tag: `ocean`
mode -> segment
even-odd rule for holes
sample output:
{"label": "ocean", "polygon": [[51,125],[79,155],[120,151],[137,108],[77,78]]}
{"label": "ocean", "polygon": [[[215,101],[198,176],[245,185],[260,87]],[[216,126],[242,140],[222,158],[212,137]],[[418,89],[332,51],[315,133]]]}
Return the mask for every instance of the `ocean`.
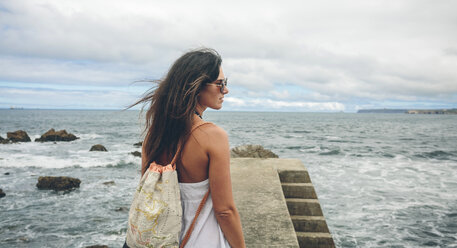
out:
{"label": "ocean", "polygon": [[[271,150],[282,158],[299,158],[309,171],[329,228],[337,247],[457,247],[457,115],[360,114],[350,113],[303,113],[206,111],[203,119],[216,123],[228,132],[231,147],[246,144],[259,144]],[[128,210],[139,176],[140,158],[129,154],[140,149],[132,145],[141,140],[143,121],[137,110],[121,111],[93,110],[0,110],[0,136],[6,139],[6,133],[21,129],[27,132],[32,142],[0,145],[0,187],[6,193],[6,197],[0,199],[0,247],[83,247],[97,244],[118,247],[123,245],[126,229]],[[79,178],[82,182],[80,188],[70,192],[58,192],[36,189],[38,176],[69,176]],[[52,128],[58,130],[65,129],[81,138],[71,142],[42,143],[32,141]],[[103,144],[109,152],[88,152],[93,144]]]}

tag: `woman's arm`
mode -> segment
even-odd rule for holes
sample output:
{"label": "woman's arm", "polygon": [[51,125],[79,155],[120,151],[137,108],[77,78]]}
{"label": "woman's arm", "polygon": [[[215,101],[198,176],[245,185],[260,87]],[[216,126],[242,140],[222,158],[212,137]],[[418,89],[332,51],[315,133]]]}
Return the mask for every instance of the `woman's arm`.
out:
{"label": "woman's arm", "polygon": [[234,202],[232,191],[230,172],[230,151],[228,137],[224,130],[216,126],[212,126],[208,132],[211,141],[208,145],[207,152],[209,156],[209,173],[210,187],[213,205],[217,220],[223,232],[225,237],[232,247],[245,247],[245,245],[240,218],[239,214]]}

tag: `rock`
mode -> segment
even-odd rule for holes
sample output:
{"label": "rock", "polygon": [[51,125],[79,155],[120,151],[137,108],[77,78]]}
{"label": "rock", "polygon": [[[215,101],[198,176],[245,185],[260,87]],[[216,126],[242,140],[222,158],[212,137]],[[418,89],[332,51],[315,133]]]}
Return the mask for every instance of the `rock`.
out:
{"label": "rock", "polygon": [[67,133],[66,130],[61,130],[56,132],[53,128],[52,128],[41,136],[40,138],[34,140],[37,142],[57,141],[72,141],[78,139],[80,138],[74,135],[70,133]]}
{"label": "rock", "polygon": [[8,139],[4,139],[4,138],[0,136],[0,144],[6,144],[10,143],[10,140]]}
{"label": "rock", "polygon": [[62,177],[40,176],[38,179],[37,188],[42,189],[50,189],[58,191],[59,190],[68,190],[79,187],[81,182],[79,179],[70,177]]}
{"label": "rock", "polygon": [[242,145],[244,146],[239,146],[232,149],[231,150],[231,157],[235,158],[239,157],[244,158],[242,157],[261,158],[278,158],[278,155],[274,154],[272,151],[265,149],[260,145]]}
{"label": "rock", "polygon": [[119,212],[123,211],[121,212],[128,212],[129,210],[129,208],[125,207],[120,207],[116,209],[115,210],[115,211]]}
{"label": "rock", "polygon": [[141,157],[141,152],[135,151],[130,153],[134,156]]}
{"label": "rock", "polygon": [[104,146],[100,144],[95,144],[97,145],[93,145],[90,150],[91,151],[107,151],[107,150]]}
{"label": "rock", "polygon": [[142,141],[139,142],[134,144],[135,147],[141,147],[142,145]]}
{"label": "rock", "polygon": [[0,198],[7,196],[6,195],[0,187]]}
{"label": "rock", "polygon": [[22,236],[17,239],[23,242],[29,242],[30,241],[28,237],[24,236]]}
{"label": "rock", "polygon": [[106,181],[108,182],[103,182],[104,185],[113,185],[116,183],[113,181]]}
{"label": "rock", "polygon": [[22,130],[18,130],[14,132],[8,132],[7,135],[7,139],[11,141],[12,142],[30,142],[31,140],[27,133],[24,131]]}
{"label": "rock", "polygon": [[106,245],[93,245],[91,246],[87,246],[84,248],[110,248]]}
{"label": "rock", "polygon": [[9,172],[5,172],[4,175],[10,175],[10,173]]}

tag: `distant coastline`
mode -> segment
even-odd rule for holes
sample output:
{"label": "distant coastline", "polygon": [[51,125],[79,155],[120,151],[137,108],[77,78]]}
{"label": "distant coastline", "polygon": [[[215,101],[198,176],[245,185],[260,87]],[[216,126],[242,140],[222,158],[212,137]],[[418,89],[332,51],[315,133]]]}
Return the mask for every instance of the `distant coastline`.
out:
{"label": "distant coastline", "polygon": [[21,107],[10,106],[11,107],[8,109],[13,110],[19,109],[22,110],[25,108]]}
{"label": "distant coastline", "polygon": [[357,111],[357,113],[390,113],[409,114],[457,114],[457,109],[455,108],[453,109],[362,109]]}

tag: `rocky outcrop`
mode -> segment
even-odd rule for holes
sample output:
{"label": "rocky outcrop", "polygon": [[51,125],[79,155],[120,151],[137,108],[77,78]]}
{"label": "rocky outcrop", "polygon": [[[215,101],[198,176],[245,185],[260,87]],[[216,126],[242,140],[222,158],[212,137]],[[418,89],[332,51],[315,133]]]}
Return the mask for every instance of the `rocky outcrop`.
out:
{"label": "rocky outcrop", "polygon": [[130,153],[134,156],[141,157],[141,152],[135,151]]}
{"label": "rocky outcrop", "polygon": [[4,139],[4,138],[0,136],[0,144],[7,144],[11,142],[7,139]]}
{"label": "rocky outcrop", "polygon": [[407,110],[406,114],[457,114],[457,109],[417,109],[415,110]]}
{"label": "rocky outcrop", "polygon": [[38,179],[37,188],[40,189],[47,189],[59,191],[60,190],[69,190],[75,188],[79,188],[81,182],[79,179],[70,177],[64,177],[40,176]]}
{"label": "rocky outcrop", "polygon": [[120,207],[114,210],[117,212],[128,212],[129,210],[129,208],[125,207]]}
{"label": "rocky outcrop", "polygon": [[457,110],[456,108],[452,109],[387,109],[383,108],[385,109],[361,109],[356,112],[359,113],[397,113],[416,114],[457,114]]}
{"label": "rocky outcrop", "polygon": [[27,133],[25,131],[21,130],[19,130],[12,132],[8,132],[7,135],[7,139],[12,142],[30,142],[31,140]]}
{"label": "rocky outcrop", "polygon": [[141,147],[142,145],[142,141],[139,142],[134,144],[135,147]]}
{"label": "rocky outcrop", "polygon": [[243,158],[278,158],[278,155],[275,154],[271,151],[262,147],[261,145],[242,145],[231,149],[231,157],[234,158],[240,157]]}
{"label": "rocky outcrop", "polygon": [[97,145],[93,145],[90,150],[91,151],[104,151],[106,152],[107,150],[104,146],[100,144],[95,144]]}
{"label": "rocky outcrop", "polygon": [[0,187],[0,198],[7,196],[6,195]]}
{"label": "rocky outcrop", "polygon": [[40,138],[34,140],[37,142],[47,142],[52,141],[50,142],[57,141],[72,141],[80,138],[72,134],[67,132],[66,130],[61,130],[56,132],[53,128],[52,128],[41,136]]}

